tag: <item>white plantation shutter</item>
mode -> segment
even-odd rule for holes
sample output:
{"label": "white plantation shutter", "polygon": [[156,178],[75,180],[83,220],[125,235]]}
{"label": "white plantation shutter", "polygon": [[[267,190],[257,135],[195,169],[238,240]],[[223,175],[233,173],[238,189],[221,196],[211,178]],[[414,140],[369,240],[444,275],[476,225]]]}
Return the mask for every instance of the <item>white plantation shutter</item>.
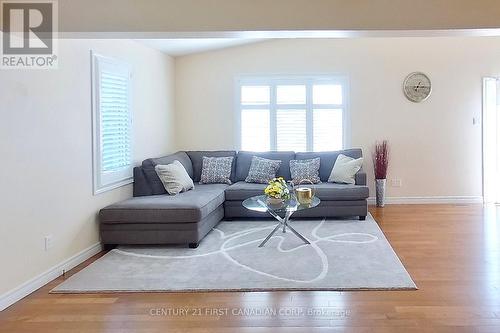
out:
{"label": "white plantation shutter", "polygon": [[277,110],[277,128],[276,132],[277,138],[277,150],[284,151],[307,151],[306,118],[306,110]]}
{"label": "white plantation shutter", "polygon": [[343,131],[342,126],[343,122],[342,115],[342,110],[317,109],[313,111],[313,151],[326,151],[339,150],[343,148]]}
{"label": "white plantation shutter", "polygon": [[101,123],[102,171],[107,172],[119,170],[131,164],[130,138],[131,122],[129,103],[129,88],[128,86],[129,82],[127,73],[115,73],[102,69],[100,79],[100,107]]}
{"label": "white plantation shutter", "polygon": [[132,125],[130,99],[130,70],[128,65],[115,60],[93,54],[93,90],[94,108],[93,113],[94,137],[94,192],[99,193],[131,182],[132,174]]}
{"label": "white plantation shutter", "polygon": [[268,151],[270,148],[270,140],[269,133],[270,129],[269,122],[269,110],[264,110],[259,109],[255,110],[242,110],[241,117],[242,122],[241,135],[241,146],[242,150],[261,151]]}
{"label": "white plantation shutter", "polygon": [[240,148],[244,150],[259,151],[266,150],[291,151],[322,151],[337,150],[347,147],[347,106],[346,79],[341,77],[315,76],[311,77],[276,77],[248,78],[240,79],[237,88],[239,92],[239,130]]}

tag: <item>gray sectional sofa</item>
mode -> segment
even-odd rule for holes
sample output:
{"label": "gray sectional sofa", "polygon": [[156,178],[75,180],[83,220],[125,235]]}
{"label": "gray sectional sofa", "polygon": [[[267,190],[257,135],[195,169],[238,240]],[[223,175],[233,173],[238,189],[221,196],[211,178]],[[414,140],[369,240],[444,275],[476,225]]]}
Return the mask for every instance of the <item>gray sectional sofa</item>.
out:
{"label": "gray sectional sofa", "polygon": [[[368,187],[366,185],[366,174],[361,170],[355,175],[356,185],[331,184],[326,182],[339,153],[355,158],[363,156],[360,148],[333,152],[308,152],[300,153],[290,152],[198,151],[179,152],[165,157],[146,159],[141,166],[134,168],[134,197],[104,208],[99,212],[101,241],[106,245],[127,244],[187,244],[191,247],[196,247],[206,234],[223,219],[229,219],[249,217],[265,217],[269,215],[245,209],[242,205],[242,201],[252,196],[262,194],[266,184],[245,183],[253,155],[271,159],[278,159],[282,161],[277,176],[282,176],[287,180],[291,179],[289,163],[293,159],[308,159],[320,157],[320,176],[322,183],[316,185],[317,195],[321,200],[321,204],[317,207],[295,213],[293,217],[333,217],[356,216],[363,220],[367,214]],[[195,189],[173,196],[167,194],[154,168],[157,164],[169,164],[176,160],[180,161],[195,183]],[[199,185],[203,156],[212,157],[234,156],[231,177],[233,185],[217,184]]]}

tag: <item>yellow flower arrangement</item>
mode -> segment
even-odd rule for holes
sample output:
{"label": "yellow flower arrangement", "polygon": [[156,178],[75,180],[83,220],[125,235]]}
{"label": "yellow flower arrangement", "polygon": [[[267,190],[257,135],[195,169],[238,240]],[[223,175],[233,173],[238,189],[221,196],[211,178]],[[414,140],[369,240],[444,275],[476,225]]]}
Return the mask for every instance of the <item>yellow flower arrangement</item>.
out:
{"label": "yellow flower arrangement", "polygon": [[290,197],[290,192],[286,183],[286,182],[283,177],[276,177],[278,178],[273,178],[270,182],[269,180],[269,185],[265,188],[264,193],[269,197],[279,199],[289,199]]}

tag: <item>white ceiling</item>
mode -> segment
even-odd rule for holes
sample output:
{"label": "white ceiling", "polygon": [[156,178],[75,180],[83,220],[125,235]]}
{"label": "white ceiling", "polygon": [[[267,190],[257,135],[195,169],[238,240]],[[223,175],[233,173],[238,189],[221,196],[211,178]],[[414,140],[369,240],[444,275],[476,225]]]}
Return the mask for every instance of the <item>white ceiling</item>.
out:
{"label": "white ceiling", "polygon": [[[427,37],[500,36],[500,29],[457,29],[453,30],[373,30],[367,31],[360,30],[356,31],[352,30],[334,31],[283,31],[261,32],[239,32],[189,33],[167,34],[166,37],[164,33],[156,34],[136,34],[134,40],[148,46],[161,51],[172,56],[180,56],[207,51],[221,49],[273,39],[302,38],[362,38],[383,37],[387,38],[398,37]],[[106,36],[109,38],[134,38],[128,34],[112,34]],[[102,32],[94,36],[85,33],[85,38],[103,38]],[[66,34],[66,38],[75,38],[70,34]]]}
{"label": "white ceiling", "polygon": [[162,51],[162,52],[172,56],[179,56],[213,50],[221,49],[230,47],[258,42],[264,39],[248,38],[190,38],[188,39],[137,39],[136,41],[153,48]]}

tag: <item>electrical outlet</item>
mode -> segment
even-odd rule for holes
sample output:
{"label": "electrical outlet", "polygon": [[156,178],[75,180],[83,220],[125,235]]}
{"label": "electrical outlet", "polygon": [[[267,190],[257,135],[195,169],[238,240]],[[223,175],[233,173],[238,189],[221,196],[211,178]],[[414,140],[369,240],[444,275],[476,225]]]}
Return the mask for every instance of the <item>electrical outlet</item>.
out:
{"label": "electrical outlet", "polygon": [[47,251],[52,248],[53,244],[53,236],[51,235],[47,235],[44,237],[45,245],[45,251]]}
{"label": "electrical outlet", "polygon": [[402,187],[402,180],[398,178],[393,178],[395,179],[392,179],[391,183],[392,187]]}

